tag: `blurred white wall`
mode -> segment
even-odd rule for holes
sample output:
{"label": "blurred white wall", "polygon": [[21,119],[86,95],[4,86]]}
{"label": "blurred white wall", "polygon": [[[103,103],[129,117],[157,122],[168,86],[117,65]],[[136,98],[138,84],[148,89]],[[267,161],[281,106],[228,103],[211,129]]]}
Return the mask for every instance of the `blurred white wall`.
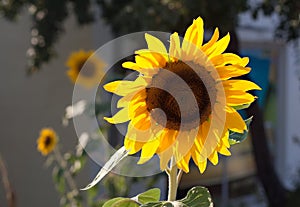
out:
{"label": "blurred white wall", "polygon": [[247,42],[249,48],[259,48],[265,50],[269,50],[273,53],[277,53],[277,58],[274,62],[276,70],[275,72],[276,76],[276,96],[277,106],[276,117],[277,117],[275,129],[275,147],[270,149],[272,150],[276,169],[283,184],[289,189],[293,189],[297,181],[300,182],[300,126],[300,86],[300,39],[287,43],[275,41],[274,36],[275,28],[279,21],[278,16],[274,15],[266,17],[261,14],[259,15],[257,20],[253,21],[249,12],[240,15],[240,30],[237,31],[242,42]]}
{"label": "blurred white wall", "polygon": [[[74,18],[70,18],[66,23],[66,33],[62,34],[58,44],[56,46],[58,57],[53,59],[50,63],[44,66],[42,70],[30,76],[26,76],[25,69],[27,59],[25,54],[29,45],[30,37],[30,18],[23,14],[18,19],[16,23],[9,22],[3,18],[0,19],[0,26],[1,30],[0,35],[0,69],[1,73],[0,78],[0,130],[1,134],[0,141],[0,153],[6,162],[11,182],[16,192],[18,207],[36,207],[40,206],[49,207],[59,206],[59,197],[54,187],[52,180],[51,170],[43,166],[45,159],[36,149],[36,140],[39,135],[40,128],[49,126],[54,128],[60,136],[60,140],[64,150],[73,150],[77,141],[77,137],[72,124],[66,128],[62,127],[61,118],[64,113],[64,108],[71,104],[73,85],[66,76],[66,69],[65,62],[68,56],[73,50],[84,49],[96,49],[102,44],[110,38],[107,29],[100,30],[104,27],[100,23],[91,26],[79,27]],[[0,206],[3,207],[7,206],[1,182],[0,189]],[[86,173],[81,176],[87,179],[79,181],[83,187],[89,180]],[[103,38],[98,38],[95,42],[95,34],[101,34]]]}

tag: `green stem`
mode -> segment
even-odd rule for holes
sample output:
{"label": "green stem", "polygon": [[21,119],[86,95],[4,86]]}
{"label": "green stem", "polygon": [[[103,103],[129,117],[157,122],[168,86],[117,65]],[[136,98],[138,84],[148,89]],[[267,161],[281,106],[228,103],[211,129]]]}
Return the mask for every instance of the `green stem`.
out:
{"label": "green stem", "polygon": [[169,172],[166,174],[168,174],[169,182],[168,201],[175,201],[176,199],[177,190],[178,186],[177,175],[177,171],[178,171],[176,163],[174,163],[174,158],[171,159],[171,160]]}
{"label": "green stem", "polygon": [[75,182],[72,176],[67,168],[67,162],[66,162],[61,154],[61,153],[58,148],[55,148],[54,151],[54,155],[56,160],[59,165],[64,171],[64,176],[68,184],[71,191],[71,195],[70,193],[67,197],[72,205],[73,206],[77,206],[76,203],[77,203],[75,199],[74,200],[74,195],[78,195],[79,192]]}

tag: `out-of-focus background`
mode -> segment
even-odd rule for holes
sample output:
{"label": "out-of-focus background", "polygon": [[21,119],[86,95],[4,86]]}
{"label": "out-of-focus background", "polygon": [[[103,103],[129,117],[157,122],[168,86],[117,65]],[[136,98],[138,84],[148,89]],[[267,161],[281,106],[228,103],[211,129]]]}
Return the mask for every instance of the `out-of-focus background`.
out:
{"label": "out-of-focus background", "polygon": [[[36,149],[36,141],[41,128],[50,126],[58,132],[64,150],[73,150],[78,142],[78,138],[71,123],[68,127],[62,127],[62,117],[65,112],[65,107],[71,104],[72,100],[73,85],[66,75],[66,60],[71,52],[80,49],[96,49],[110,40],[130,32],[148,30],[157,30],[167,32],[179,31],[182,37],[185,28],[198,16],[202,16],[207,27],[205,36],[209,38],[214,27],[219,26],[222,34],[231,33],[232,44],[229,50],[238,52],[242,56],[250,56],[252,70],[248,78],[260,85],[263,90],[255,95],[259,97],[255,105],[247,111],[242,112],[244,116],[254,115],[250,136],[246,141],[232,148],[232,157],[228,158],[221,157],[217,167],[210,167],[202,176],[195,167],[188,176],[183,176],[180,187],[179,196],[185,195],[186,190],[195,185],[204,185],[209,187],[217,206],[227,207],[232,206],[298,206],[297,191],[300,187],[300,57],[299,37],[300,5],[298,1],[226,1],[222,3],[217,1],[177,1],[167,0],[145,1],[130,0],[124,1],[92,1],[86,4],[79,1],[52,1],[40,1],[25,1],[20,3],[16,1],[4,0],[0,2],[0,40],[1,62],[0,91],[1,125],[0,154],[5,162],[9,179],[14,190],[17,206],[22,207],[44,206],[48,207],[59,206],[59,198],[52,180],[51,172],[44,164],[45,159]],[[92,164],[88,164],[77,180],[80,187],[88,183],[94,173]],[[37,46],[34,42],[35,29],[44,32],[47,50]],[[0,184],[0,207],[7,206],[5,189]],[[43,17],[48,19],[44,25],[57,25],[45,29],[42,21]],[[56,18],[59,14],[63,13],[63,19]],[[46,55],[40,57],[31,53]],[[51,40],[51,31],[55,37]],[[57,53],[52,56],[52,50]],[[47,18],[48,14],[54,15]],[[69,13],[59,12],[63,10]]]}

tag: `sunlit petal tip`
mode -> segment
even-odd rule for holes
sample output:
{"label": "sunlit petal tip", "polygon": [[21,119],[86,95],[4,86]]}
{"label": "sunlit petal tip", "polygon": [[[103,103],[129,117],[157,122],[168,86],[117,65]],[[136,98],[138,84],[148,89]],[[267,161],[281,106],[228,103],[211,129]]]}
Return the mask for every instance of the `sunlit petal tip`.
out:
{"label": "sunlit petal tip", "polygon": [[139,70],[140,68],[136,63],[132,62],[125,62],[123,63],[122,64],[123,69],[124,68],[136,70]]}
{"label": "sunlit petal tip", "polygon": [[114,123],[113,119],[110,117],[104,117],[103,119],[108,122],[112,124]]}
{"label": "sunlit petal tip", "polygon": [[160,53],[163,55],[166,55],[167,53],[167,51],[164,44],[157,38],[147,33],[145,33],[145,37],[149,50],[152,51]]}
{"label": "sunlit petal tip", "polygon": [[230,33],[228,32],[225,36],[224,38],[228,41],[229,44],[231,38],[230,36]]}
{"label": "sunlit petal tip", "polygon": [[138,160],[137,164],[144,164],[146,162],[151,159],[151,157],[147,158],[144,158],[140,157],[139,162]]}
{"label": "sunlit petal tip", "polygon": [[205,158],[205,161],[199,163],[198,167],[201,174],[203,174],[206,169],[207,165],[207,161]]}
{"label": "sunlit petal tip", "polygon": [[241,59],[241,63],[240,64],[245,67],[249,62],[249,58],[248,57],[244,57]]}
{"label": "sunlit petal tip", "polygon": [[208,158],[213,165],[217,165],[218,163],[218,154],[215,150],[209,157],[210,158]]}
{"label": "sunlit petal tip", "polygon": [[196,18],[195,21],[198,23],[203,23],[203,20],[200,16]]}
{"label": "sunlit petal tip", "polygon": [[187,166],[183,166],[179,169],[182,169],[185,173],[189,173],[189,167]]}
{"label": "sunlit petal tip", "polygon": [[219,150],[219,153],[226,156],[230,156],[231,154],[231,153],[228,149],[228,148],[224,146],[220,148],[222,149]]}

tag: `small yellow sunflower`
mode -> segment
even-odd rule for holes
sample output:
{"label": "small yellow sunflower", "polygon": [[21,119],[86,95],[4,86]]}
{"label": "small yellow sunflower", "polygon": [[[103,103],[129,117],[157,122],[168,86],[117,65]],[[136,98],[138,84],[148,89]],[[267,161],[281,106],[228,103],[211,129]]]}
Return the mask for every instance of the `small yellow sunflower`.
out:
{"label": "small yellow sunflower", "polygon": [[257,98],[246,92],[250,90],[259,90],[260,87],[249,81],[230,78],[241,76],[250,72],[250,68],[246,66],[250,60],[246,57],[242,58],[235,54],[225,52],[230,40],[229,34],[220,39],[217,27],[208,43],[203,44],[204,31],[202,18],[198,17],[187,30],[182,41],[176,32],[170,36],[168,52],[165,46],[160,40],[153,36],[145,34],[148,49],[139,50],[135,52],[135,62],[124,62],[122,67],[139,72],[139,76],[133,81],[123,80],[111,82],[104,86],[105,90],[121,97],[116,106],[121,109],[112,118],[104,117],[109,123],[116,124],[129,121],[124,143],[125,147],[131,155],[141,150],[139,164],[144,163],[156,154],[160,157],[160,170],[165,170],[168,166],[169,161],[173,159],[179,169],[188,172],[190,158],[198,167],[202,174],[207,167],[207,158],[215,166],[218,162],[218,153],[230,156],[229,131],[243,133],[247,128],[244,121],[236,110],[237,106],[247,106]]}
{"label": "small yellow sunflower", "polygon": [[[103,76],[103,68],[105,65],[103,61],[98,58],[94,55],[94,51],[90,51],[78,50],[80,51],[73,52],[69,57],[66,63],[66,64],[69,69],[67,72],[67,74],[70,79],[73,83],[78,83],[88,88],[94,86],[99,83],[100,78],[98,78]],[[84,71],[82,71],[83,67],[84,65],[85,67]]]}
{"label": "small yellow sunflower", "polygon": [[37,147],[38,151],[39,151],[45,156],[49,154],[49,153],[53,151],[56,146],[58,140],[56,132],[53,129],[49,128],[45,128],[40,131],[40,135],[37,141]]}

